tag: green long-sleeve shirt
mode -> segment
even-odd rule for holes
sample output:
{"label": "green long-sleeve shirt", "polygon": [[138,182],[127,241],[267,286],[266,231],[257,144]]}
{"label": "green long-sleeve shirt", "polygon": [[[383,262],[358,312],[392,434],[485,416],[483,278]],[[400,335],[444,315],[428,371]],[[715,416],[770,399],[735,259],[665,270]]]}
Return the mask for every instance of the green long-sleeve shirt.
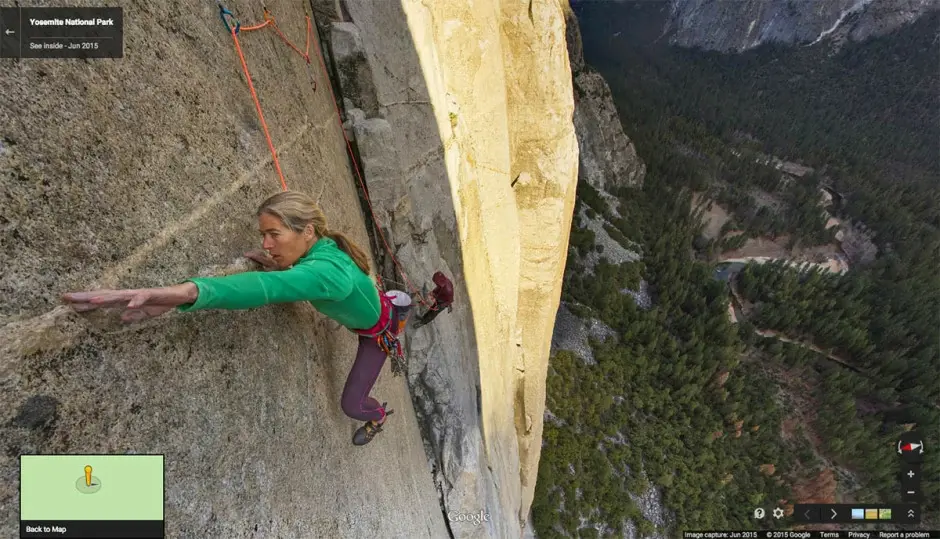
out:
{"label": "green long-sleeve shirt", "polygon": [[348,255],[340,249],[332,239],[324,237],[319,239],[290,269],[266,272],[247,272],[221,277],[194,277],[183,282],[193,282],[199,291],[197,300],[193,303],[176,307],[181,313],[205,309],[248,309],[269,304],[299,301],[308,301],[320,312],[350,329],[369,329],[377,323],[380,315],[380,303],[377,289],[371,277],[362,271]]}

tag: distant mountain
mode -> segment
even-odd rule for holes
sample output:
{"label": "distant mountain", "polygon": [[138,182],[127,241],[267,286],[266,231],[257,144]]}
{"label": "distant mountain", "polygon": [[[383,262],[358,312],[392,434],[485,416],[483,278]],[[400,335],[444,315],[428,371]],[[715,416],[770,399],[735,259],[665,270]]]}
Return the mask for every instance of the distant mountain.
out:
{"label": "distant mountain", "polygon": [[[807,45],[826,40],[863,42],[869,38],[886,34],[914,21],[929,11],[940,9],[940,0],[743,0],[734,1],[714,0],[670,0],[662,5],[669,10],[669,16],[660,35],[668,37],[670,43],[681,46],[726,52],[741,52],[769,42]],[[630,0],[621,3],[649,3]]]}

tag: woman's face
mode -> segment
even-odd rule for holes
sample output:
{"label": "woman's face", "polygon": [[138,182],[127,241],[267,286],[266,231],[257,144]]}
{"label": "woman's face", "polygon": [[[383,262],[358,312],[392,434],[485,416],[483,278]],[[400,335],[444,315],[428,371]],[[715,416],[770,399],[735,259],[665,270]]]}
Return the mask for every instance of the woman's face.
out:
{"label": "woman's face", "polygon": [[262,246],[273,258],[279,269],[286,269],[293,265],[306,253],[316,240],[312,225],[308,225],[303,233],[298,233],[285,226],[277,217],[264,213],[258,217],[259,229],[263,239]]}

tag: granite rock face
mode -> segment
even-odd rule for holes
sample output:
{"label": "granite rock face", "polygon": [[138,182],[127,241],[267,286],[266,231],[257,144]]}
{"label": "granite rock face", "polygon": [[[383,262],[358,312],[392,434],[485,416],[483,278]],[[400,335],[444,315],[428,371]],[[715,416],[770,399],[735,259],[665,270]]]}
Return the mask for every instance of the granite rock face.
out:
{"label": "granite rock face", "polygon": [[[344,17],[329,28],[347,128],[354,136],[378,220],[410,282],[421,287],[437,269],[451,275],[456,288],[454,311],[409,335],[409,380],[427,443],[428,454],[451,532],[456,537],[519,537],[532,500],[540,450],[548,356],[554,317],[558,305],[575,195],[578,150],[573,125],[573,94],[565,38],[564,6],[558,0],[525,2],[442,2],[346,0]],[[459,516],[483,511],[489,517],[483,522]],[[361,43],[361,49],[349,49],[348,43]]]}
{"label": "granite rock face", "polygon": [[602,76],[593,70],[588,69],[576,74],[574,82],[577,99],[575,111],[575,126],[580,149],[579,180],[588,182],[597,189],[611,190],[621,186],[635,187],[641,185],[645,174],[645,166],[639,158],[633,144],[624,131],[609,88]]}
{"label": "granite rock face", "polygon": [[[260,201],[281,189],[232,40],[225,32],[213,2],[170,11],[153,2],[123,1],[125,52],[123,60],[0,60],[0,224],[3,259],[0,279],[0,537],[15,537],[18,526],[18,455],[33,453],[160,453],[166,455],[166,536],[184,538],[286,537],[443,537],[447,534],[405,380],[382,373],[374,394],[397,409],[384,433],[369,445],[358,449],[349,442],[359,423],[344,416],[338,403],[358,339],[303,304],[276,305],[248,311],[208,311],[165,317],[126,327],[108,313],[75,314],[60,304],[59,294],[80,289],[167,286],[194,275],[247,270],[241,253],[260,246],[254,212]],[[328,84],[316,58],[308,64],[269,30],[242,33],[240,38],[288,186],[316,196],[333,226],[368,246],[367,233]],[[287,38],[303,45],[305,4],[271,0],[266,3]],[[261,21],[259,4],[240,0],[225,3],[246,25]]]}
{"label": "granite rock face", "polygon": [[567,31],[566,43],[571,64],[575,94],[575,110],[574,121],[579,147],[579,181],[586,181],[598,190],[611,190],[617,186],[641,186],[645,175],[645,166],[639,158],[633,144],[624,131],[609,87],[601,75],[584,63],[581,36],[577,20],[570,8],[566,6]]}

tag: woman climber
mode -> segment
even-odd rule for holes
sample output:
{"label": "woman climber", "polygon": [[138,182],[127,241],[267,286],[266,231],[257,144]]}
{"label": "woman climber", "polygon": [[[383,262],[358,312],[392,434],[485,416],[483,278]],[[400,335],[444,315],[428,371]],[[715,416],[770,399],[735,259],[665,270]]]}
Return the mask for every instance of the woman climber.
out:
{"label": "woman climber", "polygon": [[366,422],[353,436],[354,445],[366,445],[380,432],[390,410],[369,395],[386,360],[388,343],[396,343],[394,318],[407,315],[408,296],[403,307],[389,295],[381,293],[370,276],[368,260],[364,252],[343,234],[329,229],[324,215],[311,197],[300,192],[286,191],[270,197],[261,204],[256,213],[263,250],[250,251],[244,255],[260,264],[264,270],[219,277],[194,277],[174,286],[142,289],[102,290],[67,293],[61,298],[79,313],[105,307],[123,308],[122,321],[135,322],[158,316],[175,308],[181,312],[209,309],[246,309],[277,303],[308,301],[323,314],[359,335],[357,356],[346,381],[341,400],[342,409],[349,417]]}

